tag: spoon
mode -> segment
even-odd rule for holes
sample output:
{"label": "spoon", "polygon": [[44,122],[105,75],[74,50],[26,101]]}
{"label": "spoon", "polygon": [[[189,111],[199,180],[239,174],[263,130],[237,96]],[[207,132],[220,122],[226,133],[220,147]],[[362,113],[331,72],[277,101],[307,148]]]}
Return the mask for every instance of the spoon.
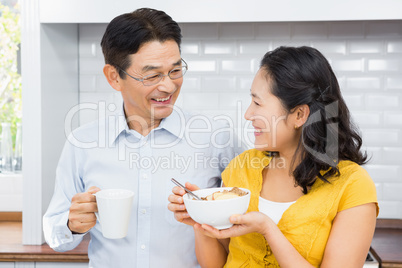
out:
{"label": "spoon", "polygon": [[180,183],[173,178],[170,180],[178,186],[184,189],[185,191],[196,199],[199,200],[203,200],[195,194]]}

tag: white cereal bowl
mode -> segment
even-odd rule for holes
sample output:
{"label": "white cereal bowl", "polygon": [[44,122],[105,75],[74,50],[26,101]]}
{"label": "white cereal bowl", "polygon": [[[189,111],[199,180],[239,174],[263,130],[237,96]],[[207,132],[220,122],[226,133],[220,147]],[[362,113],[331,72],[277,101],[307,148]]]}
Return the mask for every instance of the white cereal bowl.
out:
{"label": "white cereal bowl", "polygon": [[[241,188],[240,189],[248,193],[246,195],[235,198],[223,200],[215,200],[211,201],[201,200],[194,200],[192,196],[186,193],[183,197],[183,200],[187,210],[191,218],[198,223],[211,225],[217,229],[223,229],[230,228],[233,224],[229,220],[230,216],[236,214],[244,214],[248,208],[251,194],[249,189]],[[205,197],[217,191],[229,190],[233,187],[223,187],[221,188],[210,188],[193,191],[193,193],[200,197]]]}

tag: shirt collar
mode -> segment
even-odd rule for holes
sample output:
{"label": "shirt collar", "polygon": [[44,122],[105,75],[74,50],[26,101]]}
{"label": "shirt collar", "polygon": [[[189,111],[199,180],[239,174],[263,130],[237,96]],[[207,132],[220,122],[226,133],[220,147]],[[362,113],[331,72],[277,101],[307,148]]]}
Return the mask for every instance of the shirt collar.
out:
{"label": "shirt collar", "polygon": [[178,138],[182,139],[184,137],[185,123],[185,117],[183,113],[178,111],[174,108],[172,112],[168,117],[163,119],[160,124],[156,129],[164,129],[166,130]]}
{"label": "shirt collar", "polygon": [[[173,109],[173,112],[168,117],[163,119],[160,124],[156,129],[152,130],[153,131],[160,129],[166,130],[178,138],[182,139],[184,137],[185,123],[185,118],[184,114],[177,111],[177,109]],[[130,131],[126,120],[126,116],[124,110],[124,103],[116,114],[117,118],[116,122],[117,126],[116,126],[116,131],[114,132],[113,141],[115,141],[121,133]]]}
{"label": "shirt collar", "polygon": [[129,130],[128,124],[127,123],[125,114],[124,109],[124,105],[123,103],[120,107],[120,108],[116,114],[117,119],[116,122],[117,125],[115,126],[116,130],[114,133],[113,140],[114,142],[120,134],[124,132],[128,132]]}

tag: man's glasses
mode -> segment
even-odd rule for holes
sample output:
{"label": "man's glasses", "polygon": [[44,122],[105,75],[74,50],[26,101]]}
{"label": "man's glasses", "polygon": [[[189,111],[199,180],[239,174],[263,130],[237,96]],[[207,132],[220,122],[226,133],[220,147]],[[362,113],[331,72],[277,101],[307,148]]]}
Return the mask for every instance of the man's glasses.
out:
{"label": "man's glasses", "polygon": [[184,76],[188,69],[187,63],[182,59],[183,65],[180,67],[175,68],[169,71],[170,72],[166,75],[160,73],[156,73],[147,75],[142,78],[137,78],[132,76],[125,71],[119,67],[118,68],[124,73],[130,77],[138,81],[143,83],[144,86],[151,86],[157,84],[166,76],[173,80],[180,78]]}

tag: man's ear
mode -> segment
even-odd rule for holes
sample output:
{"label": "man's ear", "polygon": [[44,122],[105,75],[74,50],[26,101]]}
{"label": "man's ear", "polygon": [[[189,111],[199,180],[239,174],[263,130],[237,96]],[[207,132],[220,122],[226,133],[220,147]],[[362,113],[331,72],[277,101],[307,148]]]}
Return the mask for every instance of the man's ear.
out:
{"label": "man's ear", "polygon": [[120,91],[122,90],[121,79],[117,70],[115,67],[109,64],[106,64],[103,69],[103,72],[108,82],[116,91]]}
{"label": "man's ear", "polygon": [[307,120],[309,116],[310,112],[309,106],[307,104],[303,104],[296,107],[294,111],[295,127],[295,128],[299,128],[303,126]]}

